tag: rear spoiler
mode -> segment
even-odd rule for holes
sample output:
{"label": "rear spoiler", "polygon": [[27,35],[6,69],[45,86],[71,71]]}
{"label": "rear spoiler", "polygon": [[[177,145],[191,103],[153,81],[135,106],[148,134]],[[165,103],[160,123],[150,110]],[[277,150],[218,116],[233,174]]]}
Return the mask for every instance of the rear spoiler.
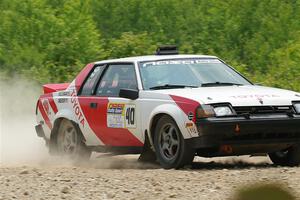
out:
{"label": "rear spoiler", "polygon": [[62,83],[58,84],[47,84],[43,85],[43,88],[44,94],[55,92],[60,91],[67,89],[70,84],[71,83]]}

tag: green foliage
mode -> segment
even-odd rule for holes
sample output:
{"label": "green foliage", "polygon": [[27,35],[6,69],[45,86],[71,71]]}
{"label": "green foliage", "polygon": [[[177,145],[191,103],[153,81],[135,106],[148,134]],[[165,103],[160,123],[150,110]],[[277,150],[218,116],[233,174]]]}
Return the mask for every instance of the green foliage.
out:
{"label": "green foliage", "polygon": [[209,0],[102,0],[1,0],[0,5],[0,70],[2,75],[22,74],[42,83],[71,81],[81,68],[87,63],[97,60],[149,54],[153,54],[157,46],[161,44],[177,44],[182,53],[208,54],[219,56],[244,74],[254,82],[259,82],[267,85],[296,90],[300,91],[300,2],[293,0],[272,0],[268,1],[254,0]]}
{"label": "green foliage", "polygon": [[146,33],[134,34],[131,32],[124,32],[120,37],[120,38],[110,40],[110,45],[109,43],[110,49],[110,57],[120,58],[121,57],[125,57],[129,55],[134,56],[152,54],[155,52],[156,48],[156,44],[153,42],[151,37]]}
{"label": "green foliage", "polygon": [[1,52],[0,57],[1,70],[5,71],[10,76],[14,73],[20,73],[30,77],[40,82],[53,82],[70,81],[85,63],[106,57],[100,43],[100,35],[93,21],[89,3],[85,1],[75,0],[77,1],[70,0],[60,1],[59,8],[54,6],[50,7],[46,1],[42,0],[14,0],[12,1],[4,1],[1,6],[6,8],[1,14],[0,22],[1,26],[0,35]]}

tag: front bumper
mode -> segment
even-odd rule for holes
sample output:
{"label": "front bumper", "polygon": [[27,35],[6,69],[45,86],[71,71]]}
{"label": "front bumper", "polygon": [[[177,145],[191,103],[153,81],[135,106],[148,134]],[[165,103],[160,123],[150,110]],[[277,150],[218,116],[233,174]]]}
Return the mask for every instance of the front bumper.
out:
{"label": "front bumper", "polygon": [[219,147],[223,145],[240,146],[266,146],[291,145],[296,143],[300,143],[300,116],[298,115],[291,116],[283,115],[266,115],[262,116],[256,115],[258,116],[252,116],[247,118],[242,116],[232,117],[215,118],[201,119],[196,122],[199,134],[199,137],[189,139],[190,144],[195,148],[202,148]]}

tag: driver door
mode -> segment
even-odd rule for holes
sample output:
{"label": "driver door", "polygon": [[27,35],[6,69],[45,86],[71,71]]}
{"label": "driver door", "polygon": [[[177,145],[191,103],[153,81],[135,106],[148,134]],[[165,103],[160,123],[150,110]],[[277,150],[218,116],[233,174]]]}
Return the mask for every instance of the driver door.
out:
{"label": "driver door", "polygon": [[93,123],[93,130],[97,136],[105,145],[112,146],[143,146],[141,131],[140,124],[139,110],[140,110],[139,100],[132,100],[118,97],[120,89],[137,89],[137,82],[135,68],[133,63],[110,63],[112,64],[107,64],[92,96],[87,99],[86,105],[88,105],[90,121]]}

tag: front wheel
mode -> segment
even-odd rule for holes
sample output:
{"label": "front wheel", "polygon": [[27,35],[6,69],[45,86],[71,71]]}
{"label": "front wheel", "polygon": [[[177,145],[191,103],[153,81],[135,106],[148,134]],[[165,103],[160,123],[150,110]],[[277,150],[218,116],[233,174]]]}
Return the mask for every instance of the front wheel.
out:
{"label": "front wheel", "polygon": [[162,116],[159,120],[155,129],[154,144],[156,155],[157,158],[162,167],[166,169],[174,168],[177,169],[192,163],[195,154],[195,150],[191,148],[186,143],[177,125],[171,117],[167,116]]}
{"label": "front wheel", "polygon": [[285,150],[280,151],[271,153],[269,153],[269,156],[271,160],[275,165],[286,166],[299,166],[300,164],[300,144],[297,144]]}
{"label": "front wheel", "polygon": [[57,140],[57,150],[60,155],[69,158],[74,161],[80,161],[80,159],[87,160],[90,158],[91,152],[86,146],[83,141],[83,137],[80,133],[80,131],[78,127],[70,121],[65,119],[61,121],[58,131]]}

